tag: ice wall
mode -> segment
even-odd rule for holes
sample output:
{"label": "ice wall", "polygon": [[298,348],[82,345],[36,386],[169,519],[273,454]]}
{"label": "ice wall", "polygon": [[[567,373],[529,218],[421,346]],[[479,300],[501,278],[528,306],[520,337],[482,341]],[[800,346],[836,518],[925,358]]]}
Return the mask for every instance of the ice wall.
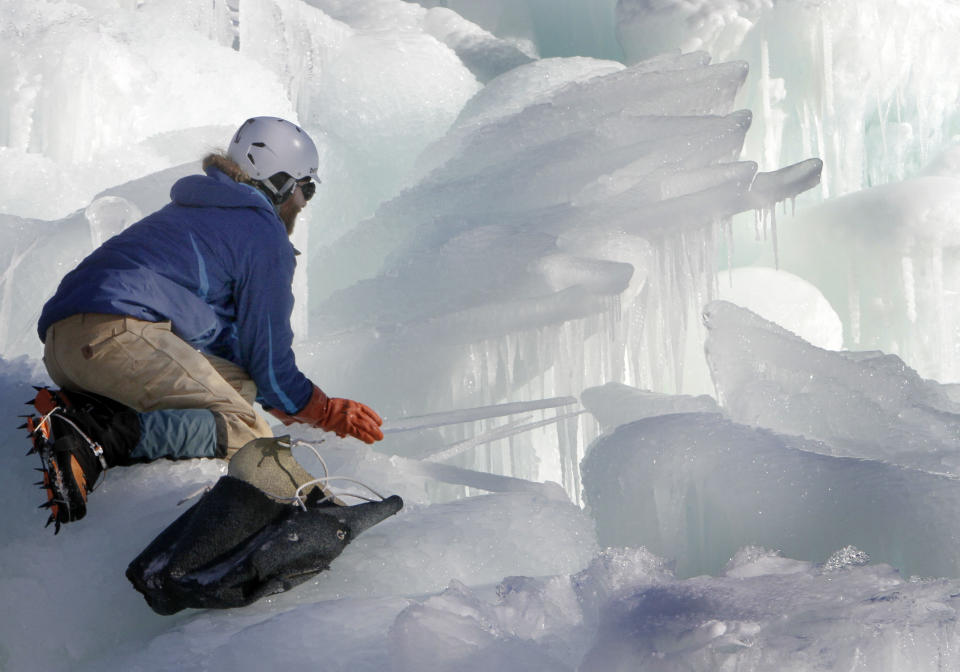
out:
{"label": "ice wall", "polygon": [[[341,390],[365,390],[388,416],[577,394],[586,387],[614,380],[660,390],[677,390],[683,384],[689,314],[695,314],[714,293],[714,238],[731,214],[788,198],[816,183],[820,165],[814,160],[778,173],[756,174],[756,164],[736,160],[750,123],[750,113],[733,109],[733,100],[747,70],[743,63],[710,64],[704,54],[655,58],[629,67],[584,59],[551,59],[521,66],[491,81],[465,108],[449,132],[422,155],[417,167],[422,178],[314,259],[313,286],[332,293],[313,310],[312,334],[328,333],[312,365]],[[510,445],[502,469],[527,476],[529,445]],[[576,465],[578,447],[562,448],[563,461]],[[573,424],[567,435],[591,430]],[[478,464],[492,464],[481,450]]]}
{"label": "ice wall", "polygon": [[922,379],[893,355],[842,353],[819,349],[778,326],[732,304],[718,300],[706,306],[707,354],[722,409],[712,409],[694,398],[664,397],[608,386],[585,392],[584,402],[608,427],[620,423],[593,444],[582,465],[585,500],[596,521],[601,545],[643,545],[659,555],[676,559],[678,574],[716,573],[738,548],[754,543],[781,550],[789,557],[823,563],[835,549],[850,544],[910,575],[958,576],[955,547],[960,541],[952,525],[960,499],[956,476],[960,455],[959,408],[951,387]]}
{"label": "ice wall", "polygon": [[767,170],[814,155],[825,159],[826,167],[820,193],[824,197],[849,193],[865,187],[902,179],[919,171],[956,132],[958,120],[956,102],[960,90],[952,36],[960,25],[960,10],[955,3],[931,0],[907,3],[891,0],[865,3],[805,0],[714,0],[703,2],[619,0],[616,7],[618,36],[629,63],[678,46],[684,51],[705,50],[718,59],[745,59],[753,65],[740,102],[756,114],[755,132],[745,141],[745,155]]}
{"label": "ice wall", "polygon": [[904,181],[875,187],[832,200],[799,213],[796,219],[780,226],[782,267],[805,278],[819,287],[844,322],[844,347],[857,350],[874,349],[897,354],[924,376],[954,382],[960,375],[960,326],[957,322],[958,237],[957,171],[953,165],[955,148],[946,152],[921,175]]}
{"label": "ice wall", "polygon": [[[462,14],[445,7],[435,6],[442,3],[412,3],[393,0],[309,0],[309,4],[319,8],[328,15],[357,29],[373,29],[382,30],[384,26],[403,31],[421,31],[449,47],[478,80],[485,82],[520,65],[531,62],[535,58],[524,45],[514,40],[505,40],[498,37],[465,18]],[[417,4],[423,4],[427,9],[420,8]]]}
{"label": "ice wall", "polygon": [[[51,220],[88,205],[93,195],[111,186],[178,164],[225,142],[218,136],[183,133],[222,124],[235,127],[238,119],[258,113],[294,116],[284,89],[268,69],[222,44],[220,38],[230,20],[223,2],[201,4],[180,0],[120,5],[116,3],[4,2],[0,30],[0,153],[0,212]],[[38,184],[57,185],[48,198],[35,198]]]}
{"label": "ice wall", "polygon": [[957,128],[958,73],[951,52],[960,14],[956,3],[933,0],[910,3],[888,0],[868,4],[798,0],[715,0],[697,3],[620,0],[617,4],[617,33],[629,63],[679,46],[682,51],[705,50],[717,59],[743,58],[752,65],[737,102],[754,111],[753,131],[745,138],[742,158],[757,161],[762,171],[812,155],[825,159],[821,188],[809,193],[826,202],[817,210],[802,209],[798,219],[780,215],[779,260],[744,235],[748,227],[737,227],[727,259],[735,265],[779,265],[815,285],[827,298],[843,323],[843,346],[852,349],[878,349],[900,355],[923,375],[951,382],[957,378],[960,334],[951,316],[956,313],[953,233],[956,228],[952,158],[937,158],[946,149],[951,154]]}
{"label": "ice wall", "polygon": [[623,61],[623,52],[615,37],[615,0],[486,0],[482,2],[467,0],[446,0],[441,3],[431,0],[422,0],[421,4],[443,4],[468,19],[504,38],[515,40],[543,58],[574,56],[584,56]]}

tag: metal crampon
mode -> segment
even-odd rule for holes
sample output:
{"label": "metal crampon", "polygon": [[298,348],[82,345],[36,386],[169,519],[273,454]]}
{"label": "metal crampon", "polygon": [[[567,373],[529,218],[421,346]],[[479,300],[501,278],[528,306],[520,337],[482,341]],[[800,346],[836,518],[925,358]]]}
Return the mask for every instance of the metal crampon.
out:
{"label": "metal crampon", "polygon": [[68,415],[71,404],[66,394],[43,387],[35,387],[37,394],[26,404],[34,407],[36,413],[25,415],[26,421],[20,428],[27,429],[32,445],[27,455],[36,453],[40,456],[42,479],[35,484],[45,491],[47,499],[39,508],[50,509],[50,514],[46,525],[55,524],[55,534],[59,532],[62,524],[79,520],[86,514],[87,494],[93,490],[92,484],[106,466],[102,459],[102,449],[84,433]]}

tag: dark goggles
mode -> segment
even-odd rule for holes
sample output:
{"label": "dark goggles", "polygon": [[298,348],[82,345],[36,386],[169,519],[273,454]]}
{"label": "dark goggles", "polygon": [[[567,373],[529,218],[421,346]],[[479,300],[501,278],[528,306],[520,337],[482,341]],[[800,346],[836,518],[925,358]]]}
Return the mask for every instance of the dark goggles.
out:
{"label": "dark goggles", "polygon": [[313,182],[310,177],[307,177],[297,181],[297,185],[299,186],[305,200],[308,201],[313,197],[316,191],[316,183]]}

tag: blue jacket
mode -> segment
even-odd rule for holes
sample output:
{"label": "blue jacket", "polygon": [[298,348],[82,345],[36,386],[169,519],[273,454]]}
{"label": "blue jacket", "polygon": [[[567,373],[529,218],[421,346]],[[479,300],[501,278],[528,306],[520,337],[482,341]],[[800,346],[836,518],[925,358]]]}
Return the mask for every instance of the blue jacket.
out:
{"label": "blue jacket", "polygon": [[50,324],[75,314],[91,312],[124,315],[148,321],[171,320],[173,332],[202,352],[225,358],[245,368],[258,387],[258,401],[293,414],[304,407],[312,394],[312,383],[298,370],[291,347],[293,337],[290,322],[293,305],[292,283],[296,254],[282,222],[265,196],[249,185],[238,184],[215,168],[208,168],[206,176],[194,175],[178,180],[171,189],[172,202],[104,243],[63,278],[54,297],[45,304],[37,327],[42,341]]}

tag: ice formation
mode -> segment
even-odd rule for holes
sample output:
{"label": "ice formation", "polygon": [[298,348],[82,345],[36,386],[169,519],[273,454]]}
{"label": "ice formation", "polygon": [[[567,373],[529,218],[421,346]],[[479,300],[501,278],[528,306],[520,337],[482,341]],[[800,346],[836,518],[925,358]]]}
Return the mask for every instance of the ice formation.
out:
{"label": "ice formation", "polygon": [[770,428],[782,433],[816,439],[829,445],[832,454],[891,462],[904,466],[957,475],[960,464],[960,408],[952,387],[922,378],[898,357],[877,352],[831,352],[812,346],[793,334],[735,305],[719,301],[705,307],[704,318],[709,334],[706,343],[707,355],[720,401],[731,418],[745,424]]}
{"label": "ice formation", "polygon": [[[844,326],[844,347],[856,350],[879,350],[900,355],[925,376],[948,382],[957,382],[960,365],[958,358],[957,288],[960,269],[955,256],[958,242],[957,201],[957,172],[951,168],[951,158],[957,151],[952,148],[928,167],[925,173],[901,182],[870,188],[822,203],[781,228],[781,267],[814,283],[838,313]],[[810,253],[820,258],[817,264],[810,263]]]}
{"label": "ice formation", "polygon": [[745,59],[754,65],[744,89],[744,102],[757,116],[755,131],[747,141],[747,149],[765,171],[814,155],[823,158],[827,164],[822,185],[823,196],[849,193],[869,186],[900,180],[920,170],[952,136],[957,120],[958,79],[949,54],[953,50],[952,33],[960,23],[960,11],[954,3],[929,0],[907,5],[896,0],[880,0],[867,6],[858,3],[754,0],[707,0],[700,2],[617,1],[617,30],[629,63],[671,48],[706,50],[719,59]]}
{"label": "ice formation", "polygon": [[176,505],[224,470],[218,462],[164,463],[115,470],[91,498],[90,515],[53,538],[42,534],[26,441],[6,423],[0,479],[9,503],[0,526],[0,668],[12,670],[175,669],[234,670],[323,665],[324,669],[746,669],[942,670],[957,667],[957,401],[956,275],[957,81],[953,39],[960,17],[954,2],[769,0],[268,0],[0,1],[0,406],[11,419],[44,376],[34,328],[40,307],[64,273],[103,239],[166,202],[169,185],[224,142],[240,119],[257,113],[295,118],[319,140],[323,183],[293,241],[303,253],[296,281],[298,362],[331,393],[369,400],[387,418],[387,439],[373,451],[302,428],[336,470],[405,497],[409,508],[354,543],[329,572],[293,591],[241,610],[154,616],[121,577],[126,565],[179,510]]}

